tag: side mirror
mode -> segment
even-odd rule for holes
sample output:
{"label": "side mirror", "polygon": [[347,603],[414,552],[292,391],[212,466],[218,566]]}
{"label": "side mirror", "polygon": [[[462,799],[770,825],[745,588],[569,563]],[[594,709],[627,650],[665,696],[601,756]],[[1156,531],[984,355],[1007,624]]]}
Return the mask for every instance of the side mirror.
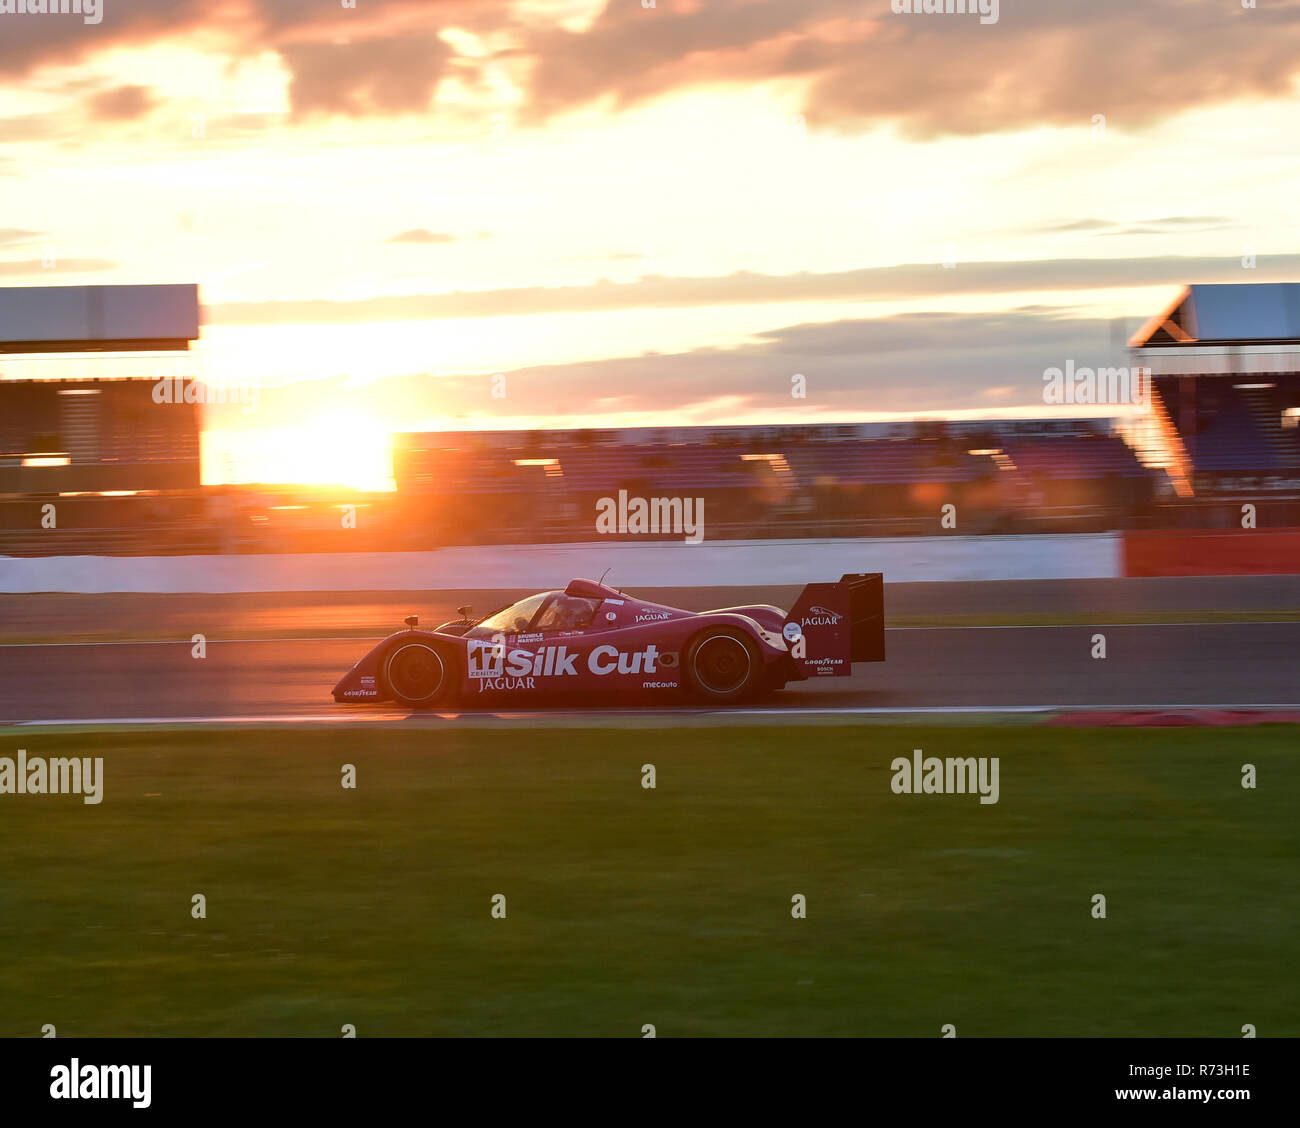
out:
{"label": "side mirror", "polygon": [[471,605],[462,605],[457,608],[457,613],[461,619],[467,621],[469,620],[472,609]]}
{"label": "side mirror", "polygon": [[404,621],[409,628],[414,629],[418,626],[419,620],[418,615],[411,615],[406,617]]}

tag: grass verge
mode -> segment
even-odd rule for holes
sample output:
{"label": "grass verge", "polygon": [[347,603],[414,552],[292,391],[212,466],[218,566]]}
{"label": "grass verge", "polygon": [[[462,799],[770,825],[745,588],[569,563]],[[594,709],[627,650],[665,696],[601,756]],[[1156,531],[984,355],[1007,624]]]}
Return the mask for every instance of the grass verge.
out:
{"label": "grass verge", "polygon": [[[47,1022],[61,1035],[335,1035],[352,1022],[360,1035],[638,1035],[648,1022],[662,1035],[936,1035],[951,1022],[961,1036],[1236,1035],[1249,1022],[1263,1035],[1300,1035],[1293,945],[1300,913],[1295,729],[1177,730],[922,729],[877,726],[766,730],[286,731],[7,736],[3,755],[104,757],[104,801],[0,794],[0,1036],[36,1036]],[[890,762],[922,744],[927,755],[999,757],[1000,802],[982,806],[973,795],[897,796],[890,791]],[[1241,764],[1255,764],[1259,787],[1241,788]],[[192,894],[206,895],[207,919],[191,918]],[[807,897],[807,920],[791,918],[792,895]],[[356,765],[357,788],[340,787],[342,765]],[[1093,919],[1091,898],[1106,895],[1107,918]],[[489,915],[496,893],[506,895],[506,919]],[[655,765],[657,787],[641,787],[644,764]]]}

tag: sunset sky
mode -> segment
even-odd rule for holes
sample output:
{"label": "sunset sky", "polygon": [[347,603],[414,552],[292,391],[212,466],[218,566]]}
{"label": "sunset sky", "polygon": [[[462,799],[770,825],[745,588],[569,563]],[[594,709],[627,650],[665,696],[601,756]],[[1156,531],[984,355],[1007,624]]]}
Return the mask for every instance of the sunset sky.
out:
{"label": "sunset sky", "polygon": [[[73,15],[0,14],[0,286],[197,281],[204,307],[202,337],[188,357],[77,361],[81,374],[176,373],[258,387],[258,410],[210,409],[205,438],[205,481],[315,479],[383,480],[391,430],[856,419],[922,414],[1041,414],[1044,368],[1124,362],[1115,344],[1188,283],[1300,279],[1300,100],[1300,0],[1176,0],[1002,0],[995,25],[967,15],[895,15],[888,0],[600,0],[230,0],[105,0],[99,25]],[[52,375],[64,361],[5,359],[4,377]],[[806,376],[807,399],[790,398],[793,374]]]}

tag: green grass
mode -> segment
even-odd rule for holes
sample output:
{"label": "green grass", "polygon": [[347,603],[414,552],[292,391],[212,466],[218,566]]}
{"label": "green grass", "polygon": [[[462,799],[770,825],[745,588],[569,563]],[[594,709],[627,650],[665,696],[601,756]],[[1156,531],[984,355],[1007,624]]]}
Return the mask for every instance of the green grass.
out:
{"label": "green grass", "polygon": [[1300,610],[1292,609],[1250,610],[1177,609],[1068,612],[1064,611],[1028,612],[1010,611],[986,614],[887,616],[887,627],[1066,626],[1100,626],[1173,624],[1177,625],[1294,622],[1300,621]]}
{"label": "green grass", "polygon": [[[635,1035],[652,1022],[660,1035],[872,1035],[937,1037],[944,1022],[963,1035],[1237,1035],[1248,1021],[1264,1036],[1300,1034],[1295,946],[1300,907],[1296,732],[1293,728],[1134,730],[873,727],[809,729],[209,732],[22,737],[29,755],[103,756],[106,798],[96,807],[72,797],[0,796],[0,1036],[36,1036],[47,1022],[61,1035],[335,1035],[348,1022],[362,1035]],[[921,745],[928,755],[999,756],[1001,802],[983,806],[972,796],[894,796],[888,763]],[[1257,765],[1258,789],[1240,787],[1241,763]],[[338,786],[344,762],[357,765],[358,789]],[[207,919],[191,919],[191,894],[207,895]],[[792,894],[807,895],[808,919],[791,919]],[[508,918],[491,919],[490,897],[506,894]],[[1092,894],[1108,897],[1108,919],[1091,918]],[[657,789],[640,787],[642,764],[656,765]],[[14,757],[20,739],[7,735],[0,755]]]}

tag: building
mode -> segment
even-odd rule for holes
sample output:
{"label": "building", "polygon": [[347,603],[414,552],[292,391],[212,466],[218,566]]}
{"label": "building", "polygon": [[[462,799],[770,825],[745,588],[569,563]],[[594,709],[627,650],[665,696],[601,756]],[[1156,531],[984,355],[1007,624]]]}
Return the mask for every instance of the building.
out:
{"label": "building", "polygon": [[1300,498],[1300,291],[1300,283],[1187,285],[1166,309],[1146,323],[1130,341],[1137,363],[1150,370],[1152,397],[1151,439],[1182,496],[1207,500],[1237,499],[1273,503]]}

